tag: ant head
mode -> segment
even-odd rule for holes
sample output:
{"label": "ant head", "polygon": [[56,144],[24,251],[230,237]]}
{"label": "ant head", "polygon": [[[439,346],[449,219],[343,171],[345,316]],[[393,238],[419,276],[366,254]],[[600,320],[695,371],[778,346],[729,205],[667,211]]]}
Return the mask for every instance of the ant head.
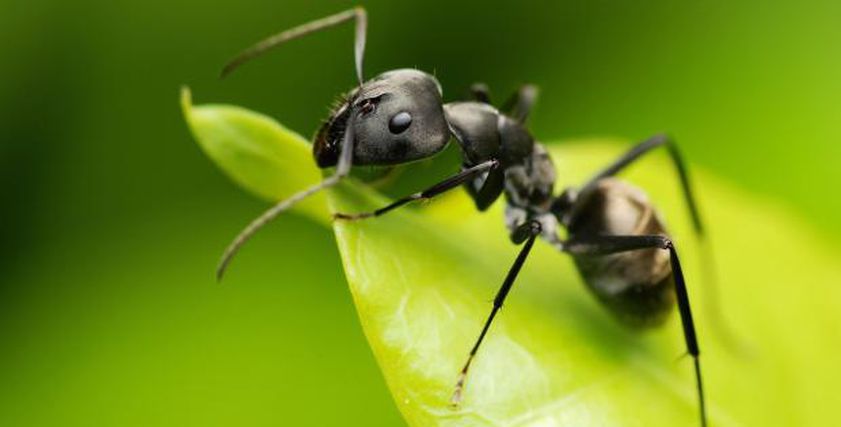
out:
{"label": "ant head", "polygon": [[317,133],[314,144],[314,156],[319,167],[336,166],[344,133],[351,119],[353,124],[354,151],[352,164],[357,165],[393,165],[426,158],[438,153],[445,147],[450,137],[449,128],[443,112],[440,85],[434,77],[421,71],[410,69],[402,69],[384,73],[364,83],[350,94],[347,100],[338,107]]}

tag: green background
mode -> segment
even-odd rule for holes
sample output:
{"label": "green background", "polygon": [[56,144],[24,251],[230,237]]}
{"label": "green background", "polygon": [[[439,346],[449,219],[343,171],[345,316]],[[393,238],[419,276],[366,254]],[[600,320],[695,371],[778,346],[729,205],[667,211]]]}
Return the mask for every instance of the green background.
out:
{"label": "green background", "polygon": [[[215,78],[220,67],[235,52],[269,33],[350,7],[346,2],[271,1],[210,2],[5,0],[0,5],[0,156],[2,241],[0,263],[0,425],[398,425],[402,423],[364,339],[346,288],[332,234],[305,219],[289,215],[246,247],[223,286],[215,285],[211,273],[222,247],[264,205],[233,185],[200,153],[185,128],[177,100],[179,85],[191,85],[196,102],[225,101],[268,113],[307,136],[315,130],[336,95],[352,86],[351,29],[343,28],[300,41],[246,67],[224,82]],[[778,5],[767,2],[534,2],[365,2],[369,11],[368,76],[396,67],[416,67],[436,73],[448,99],[462,98],[471,81],[487,81],[499,100],[521,82],[536,82],[542,90],[531,128],[543,140],[597,135],[639,139],[664,129],[674,134],[695,166],[713,171],[737,185],[793,207],[808,222],[829,236],[841,236],[838,160],[841,149],[841,2],[813,1]]]}

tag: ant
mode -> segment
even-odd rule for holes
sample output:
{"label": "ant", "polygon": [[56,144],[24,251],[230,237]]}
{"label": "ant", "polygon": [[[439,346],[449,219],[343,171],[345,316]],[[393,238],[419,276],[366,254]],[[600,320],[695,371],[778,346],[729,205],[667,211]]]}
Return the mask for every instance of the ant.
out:
{"label": "ant", "polygon": [[[673,140],[661,134],[639,143],[578,188],[568,188],[554,196],[555,167],[545,148],[533,138],[524,125],[537,96],[536,87],[523,85],[500,110],[491,105],[488,88],[481,84],[472,85],[473,101],[442,103],[442,88],[434,76],[415,69],[391,70],[365,82],[362,71],[367,25],[367,12],[360,6],[275,34],[246,50],[223,67],[222,78],[242,64],[287,41],[349,21],[355,20],[355,68],[358,84],[331,113],[314,137],[313,154],[319,168],[335,167],[335,172],[320,183],[282,200],[253,221],[229,244],[216,271],[219,281],[236,251],[259,229],[299,201],[323,189],[334,186],[347,176],[354,165],[392,166],[431,157],[442,151],[453,137],[460,147],[463,160],[461,171],[428,188],[370,212],[333,214],[337,220],[359,220],[380,216],[413,201],[429,199],[463,185],[479,211],[486,211],[503,193],[506,201],[505,220],[512,243],[523,245],[495,297],[492,308],[458,376],[450,403],[459,405],[470,366],[538,236],[572,258],[589,290],[623,323],[637,327],[652,327],[662,324],[676,302],[688,353],[693,358],[701,426],[707,424],[698,345],[688,294],[677,251],[662,222],[645,193],[613,176],[654,148],[665,147],[677,171],[696,234],[703,235],[703,227],[691,189],[687,169]],[[566,241],[559,237],[560,226],[569,231]]]}

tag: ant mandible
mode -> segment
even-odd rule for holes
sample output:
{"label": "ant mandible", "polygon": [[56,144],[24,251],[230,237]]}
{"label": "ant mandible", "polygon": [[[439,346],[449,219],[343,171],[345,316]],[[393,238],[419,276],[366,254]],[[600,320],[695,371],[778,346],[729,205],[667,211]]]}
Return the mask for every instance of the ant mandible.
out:
{"label": "ant mandible", "polygon": [[[526,84],[499,110],[491,105],[487,89],[481,84],[472,85],[473,101],[443,103],[441,86],[433,75],[414,69],[391,70],[365,82],[362,71],[368,14],[359,6],[271,36],[235,57],[222,71],[223,77],[244,63],[289,40],[355,19],[355,67],[358,84],[323,124],[314,139],[313,154],[319,168],[335,167],[334,173],[321,182],[278,203],[248,225],[227,248],[216,272],[219,280],[235,253],[256,231],[300,200],[340,182],[355,165],[397,165],[431,157],[445,149],[452,136],[460,146],[463,160],[462,171],[422,191],[406,196],[374,211],[353,214],[335,213],[334,219],[358,220],[380,216],[413,201],[428,199],[463,185],[481,212],[489,208],[503,193],[506,197],[505,220],[512,242],[522,247],[496,295],[492,309],[457,378],[451,404],[460,404],[469,367],[538,236],[560,251],[571,255],[587,286],[604,305],[624,323],[644,328],[661,324],[676,302],[680,316],[688,354],[693,358],[701,425],[706,426],[706,413],[697,339],[687,290],[677,252],[660,218],[643,192],[613,176],[647,152],[665,146],[675,166],[696,232],[701,235],[703,230],[686,169],[675,144],[666,135],[658,135],[641,142],[578,188],[567,188],[554,196],[555,168],[545,148],[535,141],[524,125],[537,94],[535,87]],[[557,233],[562,226],[569,232],[565,241]]]}

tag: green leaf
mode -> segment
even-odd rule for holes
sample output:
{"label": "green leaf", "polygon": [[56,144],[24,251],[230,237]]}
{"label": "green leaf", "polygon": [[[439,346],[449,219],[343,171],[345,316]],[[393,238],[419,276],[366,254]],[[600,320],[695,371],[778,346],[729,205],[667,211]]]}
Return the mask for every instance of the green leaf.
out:
{"label": "green leaf", "polygon": [[[538,243],[471,369],[462,406],[456,411],[447,405],[460,368],[490,308],[490,303],[518,249],[508,241],[502,221],[501,202],[485,214],[477,213],[464,193],[456,190],[425,206],[401,209],[383,217],[355,223],[337,222],[333,225],[352,295],[365,333],[400,411],[411,426],[552,426],[608,426],[697,425],[697,407],[690,362],[677,356],[685,352],[678,318],[675,314],[664,328],[644,332],[632,331],[617,322],[588,294],[568,257]],[[683,259],[698,327],[712,426],[829,425],[841,418],[841,371],[836,367],[835,351],[841,347],[841,299],[839,250],[783,207],[738,189],[696,168],[693,174],[709,228],[714,259],[721,280],[715,288],[702,272],[702,250],[693,237],[671,166],[662,154],[649,157],[622,176],[645,189],[667,219]],[[259,134],[274,154],[300,151],[305,142],[294,134],[251,129],[283,129],[260,116],[232,107],[197,107],[195,111],[215,111],[190,123],[202,145],[215,129],[225,129],[229,137],[216,139],[216,145],[248,146],[255,142],[239,140]],[[551,145],[562,185],[576,185],[627,148],[627,143],[591,140]],[[283,170],[291,179],[275,182],[276,187],[250,177],[269,176],[272,171],[237,171],[241,163],[224,157],[237,149],[216,147],[210,156],[248,189],[262,186],[272,200],[312,182],[318,177],[299,166],[279,163],[280,156],[249,162]],[[352,212],[380,206],[387,200],[366,186],[350,181],[328,194],[332,211]],[[732,328],[741,345],[727,347],[720,320]],[[716,288],[723,318],[715,317]],[[293,188],[291,175],[297,175],[301,186]]]}
{"label": "green leaf", "polygon": [[[318,182],[321,178],[321,173],[314,163],[309,144],[298,134],[287,129],[268,116],[232,105],[211,105],[193,106],[190,89],[184,86],[181,90],[181,106],[186,121],[195,139],[206,154],[235,182],[257,196],[267,200],[277,201],[287,197],[299,190]],[[329,223],[329,215],[325,208],[324,195],[316,195],[295,206],[294,210],[325,224]]]}

